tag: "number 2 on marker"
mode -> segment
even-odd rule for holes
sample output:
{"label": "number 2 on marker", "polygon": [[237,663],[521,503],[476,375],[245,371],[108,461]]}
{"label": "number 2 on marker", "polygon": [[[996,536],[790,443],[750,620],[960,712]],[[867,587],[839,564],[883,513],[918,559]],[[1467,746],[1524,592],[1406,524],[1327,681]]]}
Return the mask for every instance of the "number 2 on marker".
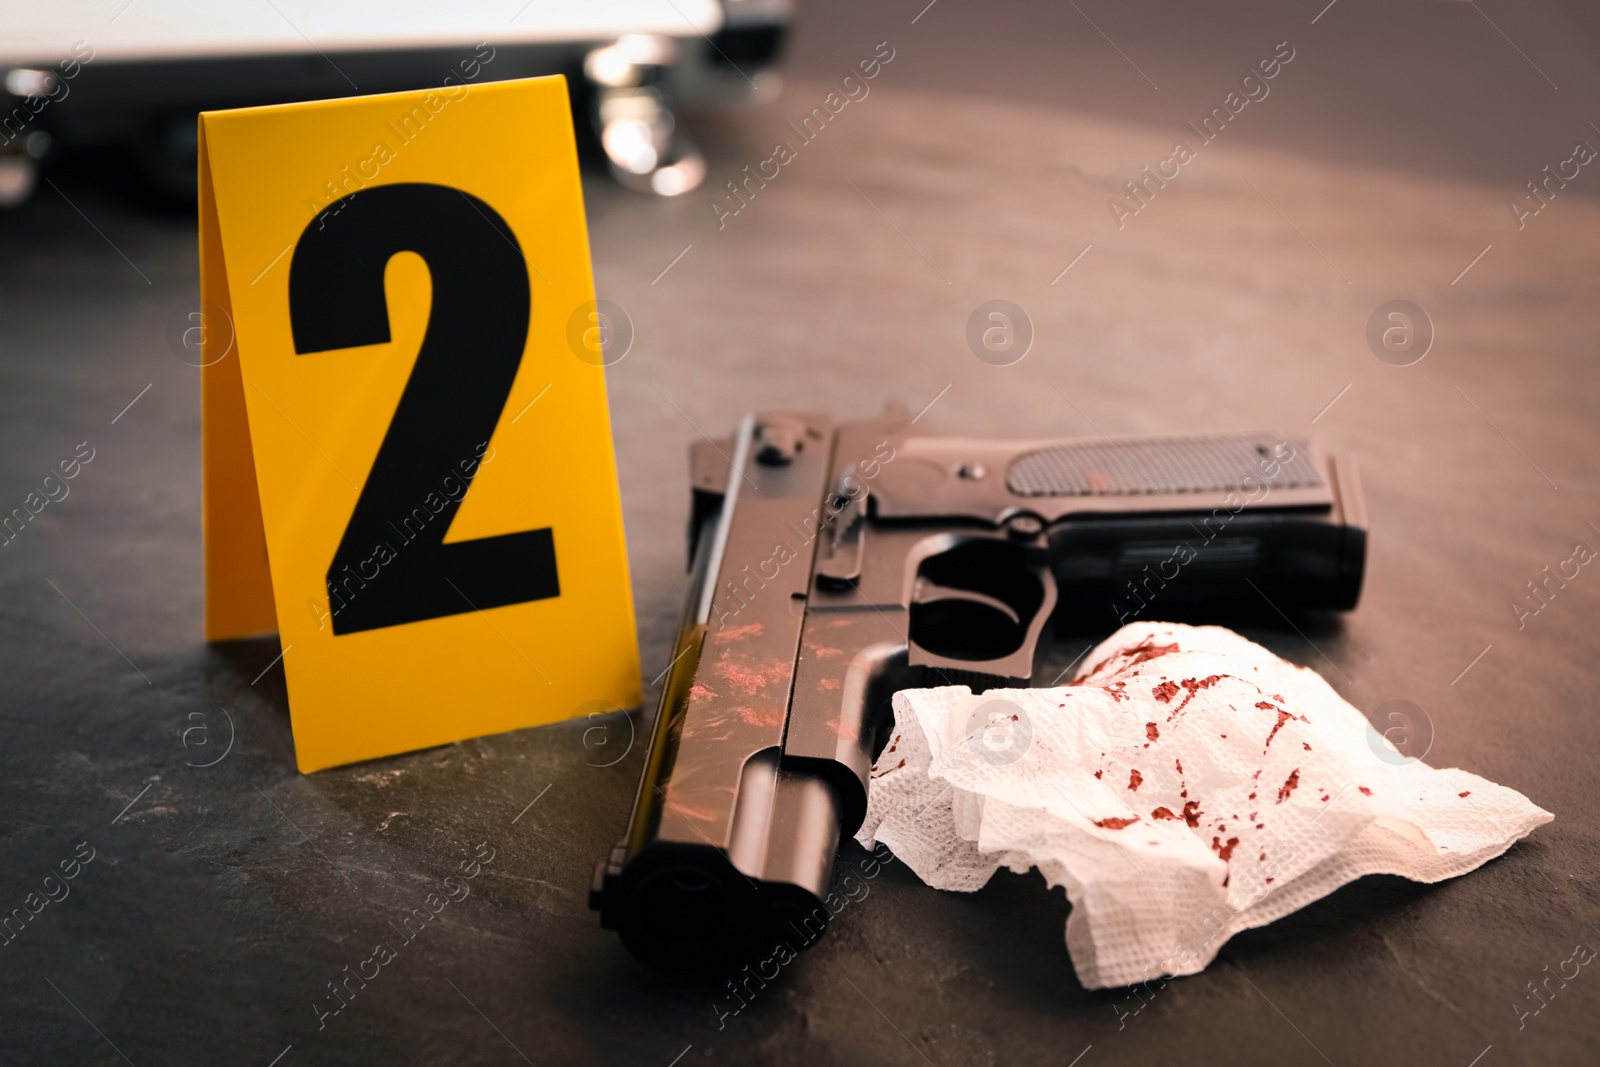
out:
{"label": "number 2 on marker", "polygon": [[[360,190],[339,200],[307,225],[294,248],[289,277],[289,310],[295,353],[306,355],[391,341],[383,275],[389,259],[398,252],[413,251],[425,261],[432,278],[432,307],[414,366],[325,577],[331,602],[345,601],[331,619],[336,636],[558,596],[560,591],[552,529],[544,528],[446,544],[444,539],[507,401],[526,345],[532,305],[524,255],[505,221],[492,207],[460,190],[439,184],[400,183]],[[435,513],[424,504],[448,475],[461,479],[463,490]],[[376,575],[359,573],[379,545],[390,546]]]}

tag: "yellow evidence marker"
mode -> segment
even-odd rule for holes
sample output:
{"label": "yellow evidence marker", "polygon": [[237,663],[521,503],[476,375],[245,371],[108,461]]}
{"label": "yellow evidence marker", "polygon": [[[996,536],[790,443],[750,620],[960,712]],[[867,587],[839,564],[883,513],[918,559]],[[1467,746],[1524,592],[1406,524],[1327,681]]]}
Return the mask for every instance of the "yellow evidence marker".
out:
{"label": "yellow evidence marker", "polygon": [[554,77],[201,114],[200,119],[200,248],[203,314],[231,319],[231,328],[206,329],[202,350],[206,637],[214,641],[279,631],[298,763],[302,772],[567,718],[598,706],[632,707],[641,700],[637,642],[601,358],[568,345],[568,319],[595,301],[566,80]]}

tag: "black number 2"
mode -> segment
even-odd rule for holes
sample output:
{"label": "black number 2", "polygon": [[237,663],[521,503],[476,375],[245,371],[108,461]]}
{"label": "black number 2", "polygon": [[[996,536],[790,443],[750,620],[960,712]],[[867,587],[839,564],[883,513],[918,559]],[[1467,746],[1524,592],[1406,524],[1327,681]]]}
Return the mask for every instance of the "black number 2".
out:
{"label": "black number 2", "polygon": [[432,279],[432,310],[414,366],[326,576],[336,636],[560,595],[552,530],[546,528],[448,544],[442,543],[507,401],[524,350],[530,320],[531,296],[525,259],[509,227],[492,207],[452,187],[402,182],[347,195],[307,226],[294,249],[289,275],[289,309],[295,352],[303,355],[391,341],[383,275],[392,255],[415,251],[426,263]]}

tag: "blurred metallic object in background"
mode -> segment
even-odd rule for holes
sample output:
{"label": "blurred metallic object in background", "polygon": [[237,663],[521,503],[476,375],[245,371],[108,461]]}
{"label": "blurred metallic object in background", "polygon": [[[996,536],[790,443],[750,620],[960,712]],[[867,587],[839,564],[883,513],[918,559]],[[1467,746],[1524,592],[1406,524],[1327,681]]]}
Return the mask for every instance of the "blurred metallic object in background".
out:
{"label": "blurred metallic object in background", "polygon": [[547,5],[518,0],[483,0],[446,6],[423,0],[312,1],[283,11],[272,5],[212,5],[199,0],[139,0],[104,20],[72,16],[59,5],[15,5],[0,13],[0,209],[23,202],[57,155],[117,148],[131,152],[145,180],[167,195],[182,198],[195,195],[196,112],[555,74],[567,75],[581,134],[591,123],[614,175],[628,187],[670,197],[693,189],[704,178],[704,160],[683,131],[677,109],[740,106],[775,97],[780,81],[773,70],[793,13],[792,0],[595,0],[579,5]]}
{"label": "blurred metallic object in background", "polygon": [[46,131],[28,128],[30,118],[44,107],[52,95],[59,91],[60,79],[49,69],[18,67],[7,71],[0,83],[0,106],[5,110],[0,122],[0,208],[12,207],[25,201],[32,193],[38,181],[38,164],[50,151],[52,139]]}
{"label": "blurred metallic object in background", "polygon": [[632,34],[588,54],[584,64],[585,74],[598,89],[593,120],[614,176],[626,187],[672,197],[698,187],[705,174],[704,157],[681,130],[670,106],[669,89],[665,86],[666,70],[678,57],[677,41],[667,36]]}
{"label": "blurred metallic object in background", "polygon": [[56,89],[58,80],[52,71],[27,68],[16,68],[7,72],[4,79],[4,86],[7,93],[20,98],[41,98],[50,96]]}

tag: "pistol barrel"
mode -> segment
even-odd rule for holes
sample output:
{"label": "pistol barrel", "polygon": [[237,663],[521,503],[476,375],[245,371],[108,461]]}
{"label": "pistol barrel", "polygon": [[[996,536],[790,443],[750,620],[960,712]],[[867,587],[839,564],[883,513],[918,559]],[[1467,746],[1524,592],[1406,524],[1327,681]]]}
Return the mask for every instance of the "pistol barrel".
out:
{"label": "pistol barrel", "polygon": [[590,902],[641,958],[677,969],[704,969],[738,957],[775,930],[810,920],[814,905],[827,891],[842,824],[836,792],[823,775],[782,758],[816,540],[809,539],[802,550],[775,551],[799,538],[782,532],[817,515],[826,490],[834,436],[832,421],[820,416],[788,415],[745,420],[738,432],[722,500],[697,502],[696,580],[660,705],[628,835],[598,872]]}

